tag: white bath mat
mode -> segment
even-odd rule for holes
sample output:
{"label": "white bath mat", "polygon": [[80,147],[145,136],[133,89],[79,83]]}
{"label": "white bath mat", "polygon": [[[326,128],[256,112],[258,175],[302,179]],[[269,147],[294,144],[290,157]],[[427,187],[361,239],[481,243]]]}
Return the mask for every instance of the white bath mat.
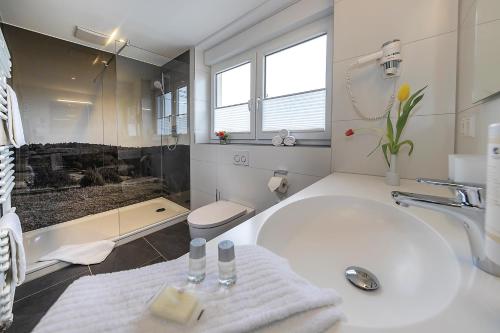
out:
{"label": "white bath mat", "polygon": [[113,241],[105,240],[80,244],[62,246],[52,252],[41,257],[38,261],[46,261],[57,260],[75,264],[85,265],[96,264],[104,261],[114,248],[115,244]]}

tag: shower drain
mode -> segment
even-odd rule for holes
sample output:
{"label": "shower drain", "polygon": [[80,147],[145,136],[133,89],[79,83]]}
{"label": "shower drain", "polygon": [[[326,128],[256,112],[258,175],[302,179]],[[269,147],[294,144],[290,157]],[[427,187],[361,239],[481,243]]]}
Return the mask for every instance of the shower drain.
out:
{"label": "shower drain", "polygon": [[157,214],[158,213],[163,212],[167,209],[163,208],[160,208],[156,209]]}
{"label": "shower drain", "polygon": [[345,269],[345,276],[348,281],[358,288],[367,291],[372,291],[376,290],[380,287],[380,283],[375,275],[366,269],[360,267],[354,266],[350,266]]}

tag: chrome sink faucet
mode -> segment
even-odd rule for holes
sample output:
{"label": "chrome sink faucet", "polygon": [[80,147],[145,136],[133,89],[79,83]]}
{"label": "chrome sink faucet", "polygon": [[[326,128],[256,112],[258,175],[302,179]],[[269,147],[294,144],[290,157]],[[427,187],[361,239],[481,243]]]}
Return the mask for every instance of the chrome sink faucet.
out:
{"label": "chrome sink faucet", "polygon": [[486,194],[485,186],[481,185],[473,184],[456,183],[448,181],[418,178],[417,182],[431,185],[448,187],[454,193],[455,197],[453,198],[434,196],[422,194],[394,191],[391,193],[393,198],[397,204],[403,207],[415,206],[441,212],[453,216],[463,223],[469,238],[473,262],[480,269],[492,275],[500,277],[500,266],[488,259],[485,253],[485,216]]}

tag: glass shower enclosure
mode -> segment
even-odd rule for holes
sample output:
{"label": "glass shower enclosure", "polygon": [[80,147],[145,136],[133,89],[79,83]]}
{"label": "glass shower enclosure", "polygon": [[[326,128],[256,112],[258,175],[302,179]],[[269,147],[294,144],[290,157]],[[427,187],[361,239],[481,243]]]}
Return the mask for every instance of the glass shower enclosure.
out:
{"label": "glass shower enclosure", "polygon": [[53,270],[60,262],[38,262],[40,257],[64,245],[107,239],[123,242],[186,219],[189,209],[189,150],[188,105],[189,85],[189,52],[171,60],[134,46],[117,44],[115,53],[108,53],[4,24],[2,28],[12,54],[13,74],[11,83],[18,95],[27,144],[16,151],[16,185],[11,197],[22,223],[28,263],[28,273],[37,273],[50,266]]}

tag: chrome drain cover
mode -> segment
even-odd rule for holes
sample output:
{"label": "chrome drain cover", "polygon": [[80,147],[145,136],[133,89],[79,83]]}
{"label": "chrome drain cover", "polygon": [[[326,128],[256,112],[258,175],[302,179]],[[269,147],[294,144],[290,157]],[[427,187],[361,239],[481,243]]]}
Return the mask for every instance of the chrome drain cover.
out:
{"label": "chrome drain cover", "polygon": [[376,290],[380,287],[380,283],[374,274],[367,270],[363,268],[355,266],[350,266],[345,269],[345,278],[355,286],[363,290],[370,291]]}

